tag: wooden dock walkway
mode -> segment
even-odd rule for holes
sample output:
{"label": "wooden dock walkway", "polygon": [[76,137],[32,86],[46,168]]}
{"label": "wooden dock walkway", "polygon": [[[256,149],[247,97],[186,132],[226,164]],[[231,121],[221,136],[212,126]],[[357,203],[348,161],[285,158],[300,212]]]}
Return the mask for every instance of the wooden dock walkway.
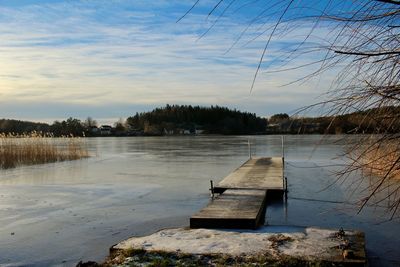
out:
{"label": "wooden dock walkway", "polygon": [[259,225],[264,215],[264,209],[266,198],[266,190],[242,190],[230,189],[218,196],[207,206],[190,218],[190,228],[237,228],[256,229]]}
{"label": "wooden dock walkway", "polygon": [[239,228],[254,229],[263,223],[264,219],[267,194],[279,192],[282,196],[285,189],[283,175],[283,158],[277,158],[263,157],[261,158],[252,158],[247,161],[240,167],[223,179],[214,189],[214,193],[221,193],[204,208],[190,218],[190,228]]}
{"label": "wooden dock walkway", "polygon": [[241,166],[222,180],[214,189],[214,192],[221,193],[228,189],[252,189],[275,190],[284,190],[283,167],[283,157],[262,157],[260,158],[252,158],[247,161]]}

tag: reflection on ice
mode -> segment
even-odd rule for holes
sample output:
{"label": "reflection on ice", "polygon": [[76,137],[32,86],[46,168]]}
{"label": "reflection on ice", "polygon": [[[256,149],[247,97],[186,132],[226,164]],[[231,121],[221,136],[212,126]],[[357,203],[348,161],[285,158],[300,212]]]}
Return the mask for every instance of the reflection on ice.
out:
{"label": "reflection on ice", "polygon": [[[253,154],[264,156],[281,156],[280,136],[232,137],[204,136],[179,137],[93,138],[86,140],[92,157],[84,160],[24,167],[0,172],[0,265],[10,264],[14,265],[32,263],[40,266],[52,264],[74,265],[81,260],[102,260],[107,254],[110,246],[133,235],[147,235],[164,228],[186,226],[189,222],[189,217],[208,202],[209,179],[217,182],[246,160],[248,156],[247,139],[252,141]],[[367,247],[371,255],[382,256],[399,261],[400,231],[398,221],[376,225],[385,209],[369,207],[360,215],[356,215],[357,206],[343,204],[351,195],[347,185],[335,184],[324,190],[336,178],[329,175],[336,167],[322,168],[317,166],[341,162],[331,160],[341,152],[342,144],[335,142],[335,137],[328,138],[320,142],[320,136],[287,136],[285,150],[287,166],[284,174],[288,177],[289,195],[287,206],[277,203],[268,206],[266,224],[275,225],[318,226],[337,229],[341,227],[366,231]],[[306,199],[328,200],[328,202],[310,201]],[[385,242],[390,236],[391,244]]]}

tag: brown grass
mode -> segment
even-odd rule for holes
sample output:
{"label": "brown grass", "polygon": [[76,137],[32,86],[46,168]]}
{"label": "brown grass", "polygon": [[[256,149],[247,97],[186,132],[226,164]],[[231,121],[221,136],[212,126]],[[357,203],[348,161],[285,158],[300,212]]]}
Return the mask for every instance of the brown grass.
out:
{"label": "brown grass", "polygon": [[52,136],[52,134],[46,134],[38,132],[32,132],[32,133],[21,135],[0,133],[0,168],[4,169],[13,168],[22,165],[29,165],[79,159],[89,157],[87,149],[82,139],[73,136],[57,138]]}
{"label": "brown grass", "polygon": [[383,145],[371,147],[365,155],[363,155],[363,160],[364,168],[366,171],[376,175],[380,177],[384,177],[390,169],[394,169],[389,175],[388,179],[400,179],[400,170],[392,167],[393,165],[399,157],[399,151],[396,144],[386,144]]}

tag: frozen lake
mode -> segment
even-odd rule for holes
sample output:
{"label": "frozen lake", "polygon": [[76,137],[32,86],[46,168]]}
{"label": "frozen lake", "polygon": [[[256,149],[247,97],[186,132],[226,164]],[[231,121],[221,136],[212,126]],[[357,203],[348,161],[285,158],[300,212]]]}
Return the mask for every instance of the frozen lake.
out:
{"label": "frozen lake", "polygon": [[[169,137],[89,138],[85,140],[93,157],[83,160],[32,166],[25,166],[10,170],[0,170],[0,265],[11,266],[31,265],[36,266],[58,265],[63,266],[73,266],[80,260],[95,260],[100,261],[106,257],[110,246],[133,235],[146,235],[163,228],[185,226],[189,224],[189,217],[209,201],[209,180],[219,181],[248,158],[247,139],[251,140],[254,156],[281,156],[281,141],[279,136],[187,136]],[[348,204],[360,196],[351,191],[350,183],[333,183],[336,178],[331,172],[341,167],[326,165],[339,165],[343,162],[335,157],[341,153],[344,145],[338,137],[304,136],[285,136],[285,174],[288,178],[289,192],[287,205],[276,203],[268,207],[266,223],[272,225],[318,226],[337,229],[341,227],[364,230],[366,234],[367,248],[372,265],[400,265],[400,219],[386,222],[385,203],[378,207],[367,207],[358,215],[357,206]]]}

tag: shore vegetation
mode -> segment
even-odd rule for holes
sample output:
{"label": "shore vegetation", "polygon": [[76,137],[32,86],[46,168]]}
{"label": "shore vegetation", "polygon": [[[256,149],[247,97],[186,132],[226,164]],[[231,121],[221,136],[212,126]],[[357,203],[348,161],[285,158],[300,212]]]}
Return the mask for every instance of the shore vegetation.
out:
{"label": "shore vegetation", "polygon": [[0,133],[0,169],[7,169],[16,167],[22,165],[29,165],[49,163],[70,160],[74,160],[89,157],[88,151],[82,139],[71,135],[57,138],[50,134],[39,132],[33,132],[26,134]]}

